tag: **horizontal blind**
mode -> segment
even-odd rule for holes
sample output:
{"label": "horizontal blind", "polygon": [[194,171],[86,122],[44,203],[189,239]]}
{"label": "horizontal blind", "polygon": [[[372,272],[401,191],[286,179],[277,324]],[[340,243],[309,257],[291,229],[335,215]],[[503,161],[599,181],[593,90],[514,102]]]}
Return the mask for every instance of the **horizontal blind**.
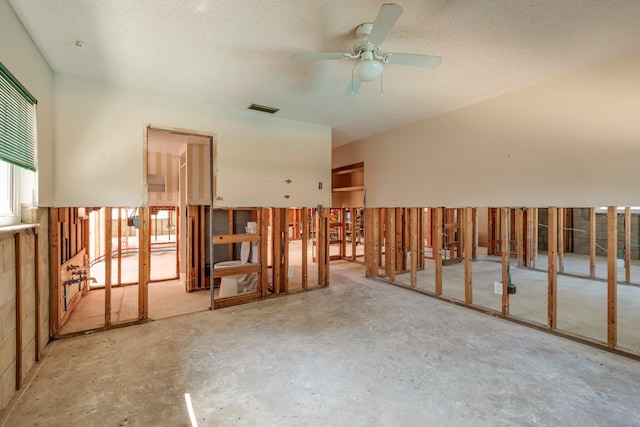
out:
{"label": "horizontal blind", "polygon": [[34,171],[36,170],[36,125],[35,108],[36,100],[15,78],[4,66],[0,63],[0,160]]}

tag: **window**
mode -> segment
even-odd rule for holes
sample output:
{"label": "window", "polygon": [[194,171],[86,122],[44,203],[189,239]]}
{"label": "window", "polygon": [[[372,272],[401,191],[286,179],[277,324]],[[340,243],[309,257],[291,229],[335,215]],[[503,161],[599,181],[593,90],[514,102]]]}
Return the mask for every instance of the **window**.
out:
{"label": "window", "polygon": [[[0,62],[0,226],[10,225],[20,222],[19,202],[27,202],[35,204],[34,196],[36,192],[35,178],[36,164],[36,100]],[[22,181],[21,177],[27,178]]]}

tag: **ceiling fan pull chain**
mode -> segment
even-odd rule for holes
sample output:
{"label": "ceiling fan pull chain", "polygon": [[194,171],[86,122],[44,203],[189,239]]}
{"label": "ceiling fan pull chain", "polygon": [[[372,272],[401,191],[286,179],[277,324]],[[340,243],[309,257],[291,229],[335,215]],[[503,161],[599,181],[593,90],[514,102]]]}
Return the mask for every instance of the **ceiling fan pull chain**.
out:
{"label": "ceiling fan pull chain", "polygon": [[380,76],[380,97],[383,97],[383,74],[384,74],[383,72]]}

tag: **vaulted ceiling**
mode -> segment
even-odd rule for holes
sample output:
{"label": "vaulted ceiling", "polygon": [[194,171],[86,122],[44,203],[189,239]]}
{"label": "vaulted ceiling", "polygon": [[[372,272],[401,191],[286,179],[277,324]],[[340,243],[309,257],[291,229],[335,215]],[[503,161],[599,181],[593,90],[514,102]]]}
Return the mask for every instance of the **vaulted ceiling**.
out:
{"label": "vaulted ceiling", "polygon": [[381,79],[364,84],[357,96],[346,95],[355,60],[291,62],[292,54],[319,52],[351,52],[358,24],[375,21],[382,1],[254,0],[8,0],[55,73],[72,74],[137,89],[202,100],[225,108],[244,109],[252,102],[279,108],[278,116],[332,127],[334,147],[542,81],[640,48],[640,2],[636,0],[522,0],[398,0],[404,11],[379,50],[442,56],[442,64],[433,70],[386,64]]}

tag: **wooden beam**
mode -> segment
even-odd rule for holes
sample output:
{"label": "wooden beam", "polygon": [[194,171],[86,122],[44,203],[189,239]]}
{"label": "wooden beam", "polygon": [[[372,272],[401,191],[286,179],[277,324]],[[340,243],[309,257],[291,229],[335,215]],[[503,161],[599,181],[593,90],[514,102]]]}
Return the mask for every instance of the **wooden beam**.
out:
{"label": "wooden beam", "polygon": [[214,269],[214,278],[226,277],[227,276],[242,275],[254,273],[261,273],[262,269],[260,264],[252,263],[248,263],[246,264],[242,264],[237,266],[220,269]]}
{"label": "wooden beam", "polygon": [[558,221],[558,209],[554,207],[549,207],[548,210],[548,329],[556,329],[557,325],[557,273]]}
{"label": "wooden beam", "polygon": [[375,208],[365,208],[365,255],[366,277],[374,277],[378,276],[378,272],[379,264],[378,259],[377,241],[376,236],[379,230],[378,223],[376,220],[377,214],[376,216]]}
{"label": "wooden beam", "polygon": [[418,208],[412,208],[408,210],[410,216],[409,220],[410,249],[410,255],[411,259],[410,266],[410,284],[412,288],[417,288],[417,275],[418,259],[421,254],[418,251]]}
{"label": "wooden beam", "polygon": [[273,220],[272,224],[273,236],[273,254],[272,258],[273,262],[273,290],[274,294],[279,294],[282,290],[282,278],[281,276],[282,272],[281,268],[282,260],[282,228],[281,230],[282,222],[281,218],[282,216],[282,208],[273,208]]}
{"label": "wooden beam", "polygon": [[404,209],[400,208],[395,208],[395,231],[394,229],[395,237],[395,257],[396,271],[405,270],[406,263],[405,246],[405,240],[403,239],[404,221]]}
{"label": "wooden beam", "polygon": [[40,324],[41,320],[40,309],[40,270],[39,261],[40,257],[39,240],[39,227],[33,227],[34,239],[34,276],[35,296],[34,294],[35,302],[35,360],[36,362],[40,361]]}
{"label": "wooden beam", "polygon": [[465,304],[470,305],[472,304],[472,268],[473,248],[474,246],[473,241],[475,237],[473,232],[474,220],[474,210],[468,207],[464,209],[464,249],[463,249],[465,276]]}
{"label": "wooden beam", "polygon": [[232,234],[228,235],[216,235],[212,237],[213,245],[221,244],[225,244],[247,242],[258,242],[261,240],[261,236],[257,234]]}
{"label": "wooden beam", "polygon": [[140,321],[148,318],[148,292],[149,270],[148,266],[149,260],[149,237],[150,225],[148,215],[149,211],[149,207],[142,207],[138,209],[139,217],[139,236],[138,245],[139,249],[138,256],[139,269],[138,274],[138,317]]}
{"label": "wooden beam", "polygon": [[614,205],[607,208],[607,259],[608,263],[607,300],[607,346],[610,348],[615,348],[617,344],[617,237],[617,209]]}
{"label": "wooden beam", "polygon": [[288,275],[289,257],[289,232],[288,213],[288,209],[284,208],[283,207],[281,219],[282,223],[281,229],[282,231],[282,251],[283,255],[282,258],[281,271],[282,289],[284,293],[289,293],[289,279]]}
{"label": "wooden beam", "polygon": [[558,208],[557,218],[558,234],[557,248],[558,254],[558,272],[563,273],[564,271],[564,259],[565,237],[565,208]]}
{"label": "wooden beam", "polygon": [[535,269],[537,264],[538,255],[539,235],[539,222],[538,217],[539,209],[536,207],[531,208],[533,214],[532,217],[532,238],[531,267]]}
{"label": "wooden beam", "polygon": [[442,293],[442,256],[443,234],[443,208],[439,207],[434,209],[433,216],[434,227],[433,242],[433,255],[435,262],[435,295],[440,296]]}
{"label": "wooden beam", "polygon": [[[260,230],[259,232],[261,240],[258,244],[260,254],[259,259],[261,271],[260,272],[261,298],[263,299],[268,296],[268,253],[269,249],[268,244],[268,235],[269,229],[268,225],[269,213],[270,213],[269,208],[262,208],[260,212],[259,223]],[[304,270],[304,263],[303,265],[303,272]],[[213,292],[213,285],[211,289]]]}
{"label": "wooden beam", "polygon": [[625,207],[624,218],[625,247],[624,257],[625,265],[625,280],[628,284],[631,280],[630,262],[631,260],[631,207]]}
{"label": "wooden beam", "polygon": [[318,213],[319,217],[318,242],[318,286],[327,286],[329,283],[329,208],[324,208]]}
{"label": "wooden beam", "polygon": [[105,326],[111,326],[111,304],[112,270],[112,234],[113,230],[112,223],[112,207],[105,207],[105,226],[104,230],[105,240],[105,283],[104,320]]}
{"label": "wooden beam", "polygon": [[351,238],[351,260],[354,261],[357,259],[357,239],[356,237],[359,233],[359,229],[357,219],[357,213],[358,209],[354,208],[350,208],[350,216]]}
{"label": "wooden beam", "polygon": [[[199,261],[198,265],[199,281],[199,288],[203,290],[206,286],[206,253],[205,244],[207,240],[205,233],[205,222],[206,224],[205,206],[201,205],[199,208],[199,231],[197,235],[198,240],[199,244]],[[150,250],[149,253],[150,256]]]}
{"label": "wooden beam", "polygon": [[516,248],[516,252],[517,266],[521,268],[525,265],[525,250],[524,227],[524,213],[522,208],[515,208],[515,214]]}
{"label": "wooden beam", "polygon": [[21,256],[21,236],[19,232],[14,234],[15,248],[15,329],[15,343],[16,347],[15,374],[15,389],[20,390],[22,382],[22,309],[22,279]]}
{"label": "wooden beam", "polygon": [[472,208],[472,235],[473,233],[472,240],[472,253],[471,257],[473,261],[477,259],[478,235],[478,215],[477,208]]}
{"label": "wooden beam", "polygon": [[396,211],[393,207],[386,210],[386,227],[385,234],[386,232],[385,265],[386,272],[390,281],[393,282],[396,280],[396,259],[395,255],[396,251],[396,221]]}
{"label": "wooden beam", "polygon": [[596,208],[592,207],[590,210],[590,225],[589,229],[590,249],[590,277],[595,277],[596,275],[596,221]]}
{"label": "wooden beam", "polygon": [[[303,208],[301,211],[302,233],[301,243],[302,269],[302,288],[307,290],[308,286],[308,252],[307,248],[308,246],[309,228],[308,223],[309,217],[307,208]],[[353,229],[352,231],[351,237],[353,242],[354,240]]]}
{"label": "wooden beam", "polygon": [[60,315],[59,311],[60,303],[60,268],[61,264],[60,251],[60,235],[59,233],[60,227],[58,214],[59,208],[49,208],[49,215],[49,285],[50,289],[49,296],[49,310],[50,336],[57,336],[60,328]]}
{"label": "wooden beam", "polygon": [[501,308],[502,315],[507,316],[509,313],[509,299],[508,288],[509,282],[510,242],[509,232],[510,224],[509,218],[510,208],[500,208],[501,220],[501,240],[503,243],[501,248],[502,260],[502,280],[503,290]]}
{"label": "wooden beam", "polygon": [[121,243],[122,235],[122,208],[118,208],[118,216],[117,231],[118,235],[117,246],[117,255],[118,253],[117,262],[117,283],[120,284],[122,283],[122,241]]}

